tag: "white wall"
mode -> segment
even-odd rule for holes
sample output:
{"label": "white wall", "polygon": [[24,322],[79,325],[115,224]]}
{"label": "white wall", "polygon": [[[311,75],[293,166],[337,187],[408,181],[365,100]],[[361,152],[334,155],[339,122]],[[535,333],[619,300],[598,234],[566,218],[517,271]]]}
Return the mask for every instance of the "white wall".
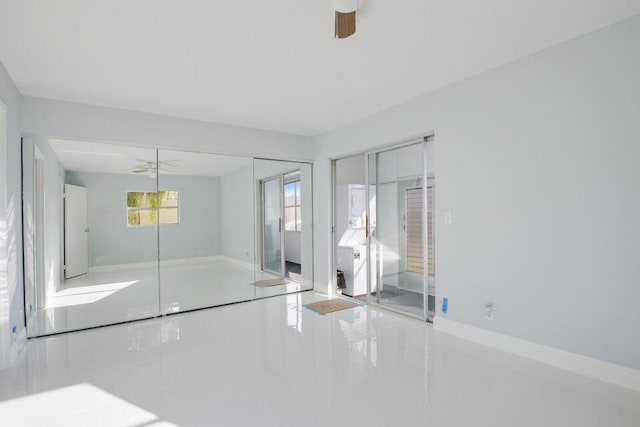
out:
{"label": "white wall", "polygon": [[30,97],[23,97],[22,131],[42,136],[121,143],[158,148],[173,148],[183,150],[226,154],[240,154],[252,157],[271,157],[295,160],[310,160],[313,156],[311,138],[297,135],[171,117],[153,114]]}
{"label": "white wall", "polygon": [[285,230],[285,261],[301,264],[301,232],[297,231],[289,231]]}
{"label": "white wall", "polygon": [[221,216],[221,234],[222,242],[221,249],[222,255],[251,264],[255,263],[254,254],[254,204],[253,181],[253,163],[220,177],[220,194]]}
{"label": "white wall", "polygon": [[359,184],[364,185],[366,184],[365,175],[365,157],[363,153],[358,155],[352,156],[338,160],[336,167],[336,185],[349,184]]}
{"label": "white wall", "polygon": [[221,254],[221,220],[220,179],[216,177],[196,176],[164,175],[159,180],[160,189],[179,190],[180,216],[180,225],[160,225],[160,260],[166,260],[213,256]]}
{"label": "white wall", "polygon": [[[43,307],[47,301],[46,296],[51,297],[55,291],[59,288],[63,274],[61,266],[63,257],[62,248],[62,242],[63,238],[61,229],[63,196],[62,184],[64,180],[64,171],[57,156],[49,144],[45,141],[40,140],[35,142],[43,158],[44,210],[43,232],[44,236],[43,241],[44,270],[42,274],[43,282],[42,288],[38,290],[38,306]],[[32,302],[27,301],[27,305]]]}
{"label": "white wall", "polygon": [[[6,108],[6,122],[0,124],[0,179],[0,369],[8,366],[15,352],[10,349],[24,328],[23,311],[22,262],[20,167],[20,129],[22,97],[2,64],[0,62],[0,99]],[[13,326],[17,327],[16,332],[12,333]]]}
{"label": "white wall", "polygon": [[[66,183],[87,187],[88,199],[89,248],[89,266],[94,267],[154,261],[158,255],[158,235],[155,227],[128,227],[127,221],[126,191],[155,191],[156,182],[147,176],[124,174],[109,174],[66,171]],[[176,225],[161,225],[160,230],[160,254],[162,260],[212,256],[220,254],[220,208],[219,181],[217,177],[166,175],[159,178],[160,189],[175,190],[179,191],[179,201],[180,223]]]}
{"label": "white wall", "polygon": [[[316,287],[326,291],[329,281],[330,157],[338,157],[435,131],[437,299],[448,296],[450,319],[640,370],[640,289],[638,285],[640,244],[640,144],[638,133],[640,115],[640,16],[551,48],[403,104],[316,138],[315,191]],[[497,312],[493,321],[484,320],[483,303],[493,301]],[[443,226],[443,211],[453,211],[454,225]]]}

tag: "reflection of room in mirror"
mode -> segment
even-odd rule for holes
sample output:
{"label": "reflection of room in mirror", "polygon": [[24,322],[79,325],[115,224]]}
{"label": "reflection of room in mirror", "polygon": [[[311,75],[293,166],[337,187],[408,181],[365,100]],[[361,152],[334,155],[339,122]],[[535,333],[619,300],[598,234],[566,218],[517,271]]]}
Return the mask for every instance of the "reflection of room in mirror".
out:
{"label": "reflection of room in mirror", "polygon": [[[311,207],[311,168],[309,164],[260,160],[244,157],[165,150],[91,142],[42,139],[23,143],[25,235],[26,306],[30,337],[82,329],[249,300],[312,288]],[[255,188],[255,183],[274,177],[278,178],[266,186],[266,194]],[[269,245],[274,263],[267,265],[262,257]],[[261,280],[284,280],[264,288],[257,285]],[[274,223],[267,223],[257,210],[271,215]],[[255,199],[258,194],[266,200],[265,205]],[[264,240],[272,232],[273,240]]]}
{"label": "reflection of room in mirror", "polygon": [[24,190],[25,226],[24,235],[35,243],[31,254],[25,247],[25,269],[33,279],[26,285],[26,304],[30,335],[39,335],[74,330],[150,317],[158,314],[157,302],[158,280],[154,272],[157,261],[157,235],[150,211],[138,212],[138,225],[148,225],[136,230],[131,229],[129,223],[134,216],[129,211],[129,192],[146,195],[148,203],[157,190],[153,167],[141,171],[140,166],[155,165],[156,153],[154,149],[89,142],[39,139],[35,141],[26,141],[23,145]]}
{"label": "reflection of room in mirror", "polygon": [[312,288],[312,276],[310,267],[312,263],[311,220],[311,165],[302,163],[256,159],[254,169],[255,173],[257,233],[256,250],[258,257],[256,264],[257,294],[261,296],[269,296]]}
{"label": "reflection of room in mirror", "polygon": [[159,169],[158,188],[172,190],[164,196],[159,192],[161,209],[173,209],[180,219],[177,224],[163,223],[160,213],[159,239],[161,298],[160,307],[161,313],[171,313],[249,300],[255,298],[253,284],[254,246],[252,204],[253,158],[166,150],[158,150],[159,164],[171,164],[171,168]]}

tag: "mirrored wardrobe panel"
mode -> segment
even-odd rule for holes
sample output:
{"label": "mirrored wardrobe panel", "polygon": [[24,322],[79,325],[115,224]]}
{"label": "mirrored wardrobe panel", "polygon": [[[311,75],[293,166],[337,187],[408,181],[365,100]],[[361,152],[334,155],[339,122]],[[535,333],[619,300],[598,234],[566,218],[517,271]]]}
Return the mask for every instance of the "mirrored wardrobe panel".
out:
{"label": "mirrored wardrobe panel", "polygon": [[311,289],[313,288],[312,190],[312,164],[296,162],[254,159],[255,224],[256,240],[255,286],[257,298]]}
{"label": "mirrored wardrobe panel", "polygon": [[158,150],[158,205],[160,256],[161,312],[167,314],[249,300],[254,298],[254,268],[253,171],[253,159],[244,157],[208,154],[179,151]]}
{"label": "mirrored wardrobe panel", "polygon": [[157,230],[157,173],[156,150],[111,144],[58,140],[23,140],[23,207],[26,311],[29,337],[82,329],[157,316],[159,312],[157,261],[158,253]]}

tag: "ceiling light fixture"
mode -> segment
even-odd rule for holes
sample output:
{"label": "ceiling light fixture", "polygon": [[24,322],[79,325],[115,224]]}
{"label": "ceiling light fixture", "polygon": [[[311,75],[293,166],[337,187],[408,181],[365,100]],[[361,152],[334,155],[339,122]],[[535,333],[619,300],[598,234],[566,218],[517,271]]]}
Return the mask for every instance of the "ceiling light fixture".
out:
{"label": "ceiling light fixture", "polygon": [[361,0],[332,0],[332,4],[335,11],[335,32],[334,34],[335,38],[342,39],[349,37],[356,33],[356,21],[359,21],[359,9]]}

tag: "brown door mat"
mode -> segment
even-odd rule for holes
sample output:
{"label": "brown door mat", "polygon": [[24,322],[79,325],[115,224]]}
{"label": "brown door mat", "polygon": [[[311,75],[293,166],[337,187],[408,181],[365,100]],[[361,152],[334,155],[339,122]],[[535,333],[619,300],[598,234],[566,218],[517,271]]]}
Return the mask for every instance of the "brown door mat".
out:
{"label": "brown door mat", "polygon": [[338,298],[334,299],[326,300],[316,302],[309,304],[303,305],[308,309],[322,315],[333,312],[356,307],[361,305],[356,303],[351,302]]}
{"label": "brown door mat", "polygon": [[269,287],[281,285],[285,285],[289,283],[289,281],[285,279],[269,279],[267,280],[263,280],[257,281],[255,282],[255,286],[265,288],[265,287]]}

